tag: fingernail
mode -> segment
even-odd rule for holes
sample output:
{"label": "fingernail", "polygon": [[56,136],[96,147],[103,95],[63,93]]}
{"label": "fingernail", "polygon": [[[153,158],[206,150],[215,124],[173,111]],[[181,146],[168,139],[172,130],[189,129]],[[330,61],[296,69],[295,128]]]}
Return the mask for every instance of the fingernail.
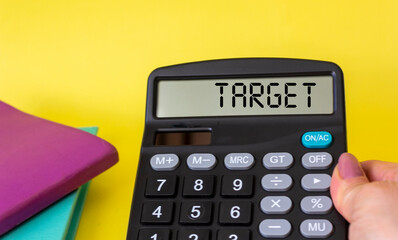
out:
{"label": "fingernail", "polygon": [[365,176],[362,170],[356,157],[353,155],[349,153],[344,153],[339,157],[338,164],[338,168],[340,175],[343,179],[347,179],[361,176]]}

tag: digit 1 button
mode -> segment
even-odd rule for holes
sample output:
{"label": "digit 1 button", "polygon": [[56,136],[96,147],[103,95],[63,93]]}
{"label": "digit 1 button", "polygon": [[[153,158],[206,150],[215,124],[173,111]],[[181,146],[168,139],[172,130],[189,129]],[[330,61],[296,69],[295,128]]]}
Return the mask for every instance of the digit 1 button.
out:
{"label": "digit 1 button", "polygon": [[152,229],[143,229],[139,231],[139,235],[138,240],[169,240],[170,238],[170,230],[166,229],[154,229],[150,228]]}
{"label": "digit 1 button", "polygon": [[173,215],[173,203],[171,202],[159,201],[155,201],[151,202],[145,202],[143,205],[141,220],[142,223],[153,224],[166,224],[171,223]]}
{"label": "digit 1 button", "polygon": [[234,201],[232,202],[222,202],[220,205],[219,218],[219,222],[220,224],[229,225],[239,225],[250,224],[251,222],[252,206],[251,202],[239,201]]}
{"label": "digit 1 button", "polygon": [[183,195],[185,197],[210,197],[213,195],[214,191],[214,187],[215,177],[210,175],[189,175],[184,178]]}
{"label": "digit 1 button", "polygon": [[147,178],[145,196],[148,197],[171,197],[175,195],[177,177],[173,175],[152,175]]}
{"label": "digit 1 button", "polygon": [[210,238],[210,230],[204,229],[187,229],[183,228],[185,229],[181,229],[178,234],[178,240],[209,240]]}
{"label": "digit 1 button", "polygon": [[250,232],[249,230],[241,229],[227,229],[229,230],[224,229],[218,231],[217,240],[249,240],[251,239]]}
{"label": "digit 1 button", "polygon": [[180,219],[180,223],[183,224],[209,224],[211,223],[212,215],[212,203],[210,202],[184,202],[181,206]]}
{"label": "digit 1 button", "polygon": [[237,197],[235,196],[244,197],[248,197],[252,196],[253,190],[253,176],[251,175],[227,175],[222,177],[222,182],[221,195],[225,197]]}

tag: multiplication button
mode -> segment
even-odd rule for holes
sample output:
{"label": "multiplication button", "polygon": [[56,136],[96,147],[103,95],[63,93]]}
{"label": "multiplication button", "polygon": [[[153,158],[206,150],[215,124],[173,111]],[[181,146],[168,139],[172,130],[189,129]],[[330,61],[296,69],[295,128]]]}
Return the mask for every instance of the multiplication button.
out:
{"label": "multiplication button", "polygon": [[282,219],[266,219],[261,222],[259,226],[259,231],[261,235],[265,238],[283,238],[287,237],[290,233],[292,229],[291,225],[288,220]]}
{"label": "multiplication button", "polygon": [[213,169],[216,164],[216,159],[214,155],[213,154],[201,153],[194,153],[196,154],[191,154],[187,159],[187,163],[188,167],[192,170],[200,170],[204,171]]}
{"label": "multiplication button", "polygon": [[292,206],[292,202],[290,198],[285,196],[266,196],[268,197],[264,197],[260,203],[261,210],[265,213],[268,214],[285,214],[289,212],[291,210]]}
{"label": "multiplication button", "polygon": [[311,152],[303,155],[302,160],[302,165],[307,169],[313,170],[316,169],[326,169],[330,167],[333,161],[332,157],[329,153],[325,152]]}
{"label": "multiplication button", "polygon": [[325,214],[329,212],[332,208],[332,201],[329,197],[325,196],[308,196],[304,198],[303,198],[300,204],[301,208],[302,211],[307,214]]}
{"label": "multiplication button", "polygon": [[333,226],[330,221],[322,219],[309,219],[304,221],[303,221],[300,226],[300,231],[303,236],[307,238],[326,238],[330,236],[332,234],[333,230]]}
{"label": "multiplication button", "polygon": [[307,174],[302,178],[301,183],[302,187],[307,191],[312,191],[310,192],[317,191],[328,191],[330,186],[331,180],[331,179],[330,175],[326,174]]}
{"label": "multiplication button", "polygon": [[293,156],[289,153],[285,152],[282,152],[278,153],[270,153],[266,154],[263,158],[263,164],[265,168],[272,170],[283,170],[287,169],[291,167],[293,163]]}
{"label": "multiplication button", "polygon": [[286,191],[290,189],[293,183],[292,179],[289,175],[285,174],[268,174],[262,177],[261,183],[264,190],[269,191]]}
{"label": "multiplication button", "polygon": [[226,156],[224,160],[225,167],[230,170],[247,170],[251,168],[253,166],[254,162],[254,157],[249,153],[231,153],[227,155]]}

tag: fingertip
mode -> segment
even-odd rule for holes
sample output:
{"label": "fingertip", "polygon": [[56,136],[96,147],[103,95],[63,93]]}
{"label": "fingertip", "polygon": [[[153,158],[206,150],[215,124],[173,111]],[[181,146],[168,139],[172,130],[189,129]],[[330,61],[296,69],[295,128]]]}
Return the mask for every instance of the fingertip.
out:
{"label": "fingertip", "polygon": [[341,154],[338,161],[338,165],[337,165],[339,173],[342,179],[347,179],[356,177],[365,176],[364,171],[363,171],[359,162],[355,156],[351,154],[346,152],[346,153]]}

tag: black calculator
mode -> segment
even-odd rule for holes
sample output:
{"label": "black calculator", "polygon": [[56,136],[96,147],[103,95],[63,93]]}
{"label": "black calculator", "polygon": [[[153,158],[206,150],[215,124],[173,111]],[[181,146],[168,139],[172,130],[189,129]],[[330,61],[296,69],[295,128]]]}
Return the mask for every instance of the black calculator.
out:
{"label": "black calculator", "polygon": [[137,174],[127,238],[131,240],[204,240],[323,239],[346,240],[348,224],[333,206],[329,191],[332,171],[340,154],[346,151],[346,133],[343,73],[337,65],[331,62],[295,59],[265,58],[240,58],[195,62],[165,67],[154,70],[149,77],[148,86],[145,128]]}

